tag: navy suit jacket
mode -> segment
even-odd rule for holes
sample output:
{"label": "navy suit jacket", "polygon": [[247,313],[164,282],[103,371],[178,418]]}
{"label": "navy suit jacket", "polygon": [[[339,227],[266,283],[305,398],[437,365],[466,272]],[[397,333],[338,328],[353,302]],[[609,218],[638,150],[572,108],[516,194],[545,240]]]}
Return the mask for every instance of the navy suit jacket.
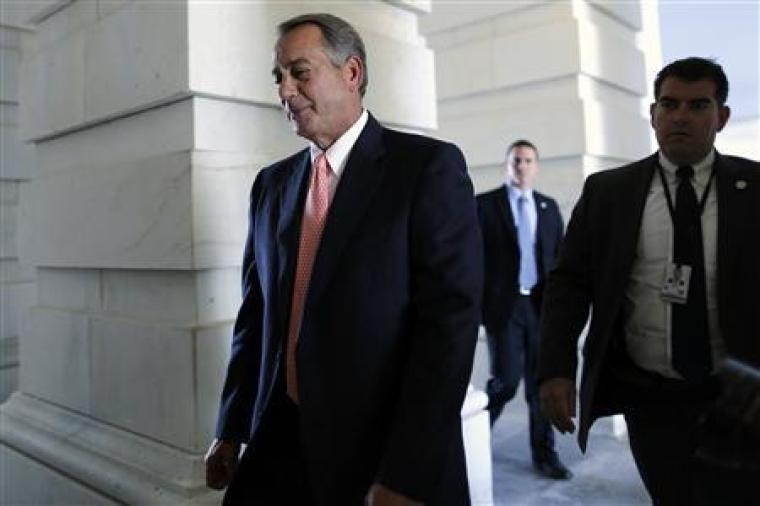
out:
{"label": "navy suit jacket", "polygon": [[[496,333],[505,329],[509,320],[515,301],[519,293],[518,281],[520,262],[520,252],[515,221],[504,185],[477,197],[478,216],[484,241],[485,263],[485,272],[482,321],[489,333]],[[540,192],[533,192],[537,218],[535,255],[537,264],[538,281],[531,294],[537,310],[540,306],[544,282],[555,262],[563,235],[563,221],[556,201]]]}
{"label": "navy suit jacket", "polygon": [[[371,115],[351,152],[329,210],[306,296],[296,354],[302,438],[314,499],[321,504],[361,504],[372,482],[379,481],[395,491],[431,504],[468,504],[460,413],[471,370],[478,324],[482,281],[482,251],[472,187],[461,151],[454,145],[381,127]],[[259,172],[252,189],[249,231],[243,262],[243,301],[234,329],[232,348],[218,422],[217,437],[254,443],[261,420],[267,416],[267,408],[281,378],[302,212],[311,168],[308,148]]]}
{"label": "navy suit jacket", "polygon": [[[598,172],[587,178],[580,198],[573,211],[556,269],[552,272],[545,290],[538,371],[539,380],[556,377],[576,378],[578,338],[587,322],[589,311],[593,309],[589,330],[583,348],[583,371],[580,390],[580,406],[579,443],[584,452],[590,427],[597,417],[619,412],[620,390],[616,385],[624,365],[617,360],[625,346],[622,315],[625,291],[636,253],[641,221],[657,158],[655,154],[647,158],[621,168]],[[742,158],[717,154],[714,165],[718,210],[717,239],[717,289],[719,325],[729,355],[760,367],[760,163]]]}

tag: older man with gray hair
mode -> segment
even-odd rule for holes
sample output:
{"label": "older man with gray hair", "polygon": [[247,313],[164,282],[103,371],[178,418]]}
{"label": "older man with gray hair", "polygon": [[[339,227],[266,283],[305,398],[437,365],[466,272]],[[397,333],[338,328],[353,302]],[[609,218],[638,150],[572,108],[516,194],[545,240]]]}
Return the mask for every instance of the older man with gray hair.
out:
{"label": "older man with gray hair", "polygon": [[[482,251],[472,187],[461,151],[451,144],[383,128],[361,105],[367,82],[366,56],[361,38],[347,22],[329,14],[309,14],[290,19],[279,26],[273,73],[284,109],[297,134],[311,142],[309,147],[260,171],[253,186],[243,268],[243,300],[234,329],[232,352],[223,393],[216,437],[207,454],[207,482],[212,488],[227,488],[225,504],[370,505],[469,505],[460,413],[470,373],[477,331],[482,283]],[[241,444],[248,445],[238,461]]]}

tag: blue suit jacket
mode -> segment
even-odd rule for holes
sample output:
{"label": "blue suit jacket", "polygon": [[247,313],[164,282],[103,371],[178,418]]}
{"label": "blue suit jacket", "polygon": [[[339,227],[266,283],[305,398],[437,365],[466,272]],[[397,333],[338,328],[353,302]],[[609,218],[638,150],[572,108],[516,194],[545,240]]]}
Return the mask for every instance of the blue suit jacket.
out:
{"label": "blue suit jacket", "polygon": [[[360,504],[371,483],[377,480],[396,491],[431,504],[468,504],[466,478],[459,413],[470,375],[477,331],[482,283],[482,251],[472,187],[461,152],[454,145],[383,128],[371,116],[351,152],[329,211],[306,297],[296,353],[303,444],[315,500],[327,504]],[[311,167],[308,148],[261,171],[252,188],[249,231],[243,263],[243,302],[235,325],[231,356],[219,416],[217,438],[254,442],[273,395],[283,395],[275,387],[282,369],[302,213]]]}
{"label": "blue suit jacket", "polygon": [[[485,262],[485,276],[482,317],[483,324],[490,333],[496,333],[505,329],[510,318],[514,304],[519,292],[518,280],[520,261],[520,254],[515,220],[503,186],[477,196],[478,215],[484,240]],[[563,222],[557,203],[549,197],[539,192],[533,191],[537,218],[535,255],[537,264],[538,282],[532,293],[532,297],[537,309],[540,308],[544,282],[549,272],[553,268],[563,235]]]}

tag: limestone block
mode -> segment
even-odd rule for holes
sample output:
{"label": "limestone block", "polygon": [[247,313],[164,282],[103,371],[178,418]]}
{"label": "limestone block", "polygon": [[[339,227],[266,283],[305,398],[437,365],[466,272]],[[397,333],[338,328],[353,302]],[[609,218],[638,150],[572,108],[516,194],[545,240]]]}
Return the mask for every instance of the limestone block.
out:
{"label": "limestone block", "polygon": [[260,168],[283,158],[307,146],[307,142],[294,134],[280,107],[260,106],[216,99],[198,98],[193,100],[194,120],[194,143],[196,151],[224,151],[244,154],[250,157],[252,162]]}
{"label": "limestone block", "polygon": [[20,335],[21,323],[27,315],[35,300],[35,287],[34,283],[27,282],[19,283],[9,283],[4,280],[0,285],[0,338],[12,337],[16,337]]}
{"label": "limestone block", "polygon": [[28,329],[20,340],[20,357],[19,386],[22,391],[39,398],[83,412],[88,412],[90,407],[91,369],[90,350],[88,344],[89,331],[87,318],[84,314],[41,307],[36,307],[31,310]]}
{"label": "limestone block", "polygon": [[49,9],[46,11],[40,10],[33,18],[39,20],[35,27],[36,49],[41,51],[48,50],[60,45],[73,35],[92,27],[97,21],[96,2],[91,0],[79,0],[72,2],[58,2],[60,9],[53,11]]}
{"label": "limestone block", "polygon": [[3,484],[3,503],[10,505],[27,505],[60,504],[98,506],[115,506],[119,503],[97,493],[90,489],[79,484],[66,475],[57,472],[15,451],[10,446],[0,445],[0,460],[3,464],[0,468],[0,480]]}
{"label": "limestone block", "polygon": [[[19,66],[20,53],[18,49],[10,48],[2,46],[0,49],[0,61],[2,65],[2,72],[0,78],[0,99],[4,102],[18,102],[18,90]],[[5,31],[4,27],[0,29]]]}
{"label": "limestone block", "polygon": [[[369,109],[376,112],[379,119],[385,123],[407,127],[426,129],[434,129],[437,125],[435,95],[435,72],[432,51],[424,47],[412,45],[368,32],[364,37],[367,47],[370,82],[366,93],[366,104]],[[372,80],[373,75],[380,77]]]}
{"label": "limestone block", "polygon": [[86,33],[84,53],[85,63],[84,73],[85,117],[88,121],[140,108],[144,106],[188,91],[188,34],[186,6],[185,2],[132,2],[102,19]]}
{"label": "limestone block", "polygon": [[[230,268],[223,268],[207,269],[196,272],[196,301],[198,309],[197,321],[199,325],[205,325],[222,322],[229,322],[236,317],[241,301],[241,275],[239,266]],[[242,260],[242,249],[239,256]]]}
{"label": "limestone block", "polygon": [[5,283],[18,283],[33,282],[36,277],[36,272],[35,268],[25,263],[21,263],[15,258],[10,259],[0,260],[0,278]]}
{"label": "limestone block", "polygon": [[28,179],[33,176],[35,170],[34,163],[34,149],[32,145],[22,142],[18,125],[16,120],[19,106],[13,103],[0,103],[0,176],[4,179]]}
{"label": "limestone block", "polygon": [[644,53],[634,45],[633,40],[627,40],[616,30],[587,22],[582,21],[578,23],[580,32],[580,55],[582,72],[625,89],[640,96],[645,96],[647,92],[647,85],[645,77],[645,70]]}
{"label": "limestone block", "polygon": [[273,11],[283,10],[270,2],[235,2],[211,3],[197,2],[188,5],[189,43],[189,84],[194,91],[275,105],[279,103],[271,71],[273,63],[273,48],[276,38],[276,25],[279,21]]}
{"label": "limestone block", "polygon": [[[0,370],[6,371],[9,368],[17,368],[18,364],[18,336],[10,337],[5,336],[0,338]],[[8,394],[0,395],[4,401]],[[0,385],[0,392],[4,391],[2,385]],[[5,377],[0,380],[5,380]],[[16,374],[14,371],[14,377]]]}
{"label": "limestone block", "polygon": [[637,111],[633,112],[626,108],[617,108],[613,104],[587,100],[584,104],[584,113],[587,153],[593,155],[604,156],[609,155],[631,160],[641,158],[650,154],[650,149],[648,133],[648,120],[641,116]]}
{"label": "limestone block", "polygon": [[101,271],[92,269],[75,269],[41,268],[37,272],[38,299],[41,306],[63,310],[93,312],[100,311],[102,306],[101,277]]}
{"label": "limestone block", "polygon": [[97,0],[97,15],[99,19],[111,14],[128,5],[134,1],[132,0]]}
{"label": "limestone block", "polygon": [[229,153],[209,152],[194,152],[193,157],[192,190],[194,211],[193,232],[195,265],[202,268],[223,265],[238,265],[242,260],[242,255],[248,228],[248,212],[250,200],[250,191],[255,175],[259,168],[249,157]]}
{"label": "limestone block", "polygon": [[19,200],[19,182],[11,180],[1,179],[0,182],[0,205],[9,206],[14,206],[18,204]]}
{"label": "limestone block", "polygon": [[84,95],[85,77],[85,36],[83,32],[75,32],[59,44],[32,54],[25,55],[21,70],[20,97],[22,120],[22,138],[26,140],[37,138],[80,124],[85,121],[85,99]]}
{"label": "limestone block", "polygon": [[454,29],[484,20],[490,19],[507,14],[516,15],[521,11],[528,9],[534,9],[540,6],[537,2],[476,2],[470,3],[433,0],[432,4],[431,15],[421,17],[420,22],[423,32],[430,33]]}
{"label": "limestone block", "polygon": [[626,25],[633,31],[642,31],[643,19],[641,2],[612,2],[605,0],[588,0],[589,5],[605,13],[605,14]]}
{"label": "limestone block", "polygon": [[91,415],[112,424],[190,451],[203,451],[196,438],[196,407],[194,368],[194,338],[192,330],[149,324],[140,321],[107,319],[93,316],[91,323],[92,374],[91,379],[92,403]]}
{"label": "limestone block", "polygon": [[479,194],[492,189],[504,184],[504,169],[503,164],[493,165],[481,165],[477,167],[471,167],[469,170],[470,176],[473,182],[475,194]]}
{"label": "limestone block", "polygon": [[0,205],[0,259],[8,259],[18,257],[17,238],[18,223],[17,220],[17,206],[13,205]]}
{"label": "limestone block", "polygon": [[[22,74],[24,92],[22,102],[26,108],[23,134],[25,138],[38,138],[81,126],[87,123],[118,116],[188,94],[187,41],[187,21],[183,4],[162,2],[133,2],[98,21],[96,3],[80,1],[72,4],[50,18],[51,28],[45,23],[41,26],[37,51],[25,57]],[[88,11],[77,15],[77,9]],[[75,19],[69,23],[67,16]]]}
{"label": "limestone block", "polygon": [[[92,128],[47,140],[36,146],[36,161],[41,173],[57,171],[64,169],[75,169],[87,165],[99,167],[113,167],[121,163],[172,153],[191,150],[193,146],[193,104],[192,98],[169,105],[155,108]],[[23,107],[21,112],[22,132],[24,137],[23,123],[26,122]]]}
{"label": "limestone block", "polygon": [[168,325],[193,325],[196,321],[195,275],[193,271],[174,271],[109,269],[102,271],[103,303],[103,312],[110,317],[128,318],[145,322]]}
{"label": "limestone block", "polygon": [[470,170],[486,166],[502,165],[504,159],[504,152],[509,142],[518,138],[531,139],[539,148],[543,156],[550,157],[581,153],[585,147],[584,114],[583,102],[577,100],[571,101],[564,100],[556,102],[530,103],[505,109],[497,108],[484,112],[478,112],[447,119],[440,131],[441,136],[454,142],[464,151]]}
{"label": "limestone block", "polygon": [[33,181],[30,190],[30,244],[25,253],[35,265],[54,267],[112,268],[186,268],[192,266],[192,203],[190,199],[190,155],[184,151],[106,165],[89,165],[42,174]]}
{"label": "limestone block", "polygon": [[452,47],[437,50],[437,79],[439,100],[457,96],[476,93],[503,87],[510,87],[575,74],[580,66],[578,50],[578,32],[576,24],[570,19],[534,27],[530,30],[498,33],[491,37],[471,40]]}
{"label": "limestone block", "polygon": [[215,434],[216,420],[231,347],[232,322],[197,329],[196,341],[197,373],[196,381],[198,410],[198,444],[200,448],[208,445]]}
{"label": "limestone block", "polygon": [[4,402],[10,395],[18,389],[18,362],[16,357],[15,362],[5,361],[9,357],[5,356],[0,356],[0,361],[4,362],[0,364],[0,403]]}

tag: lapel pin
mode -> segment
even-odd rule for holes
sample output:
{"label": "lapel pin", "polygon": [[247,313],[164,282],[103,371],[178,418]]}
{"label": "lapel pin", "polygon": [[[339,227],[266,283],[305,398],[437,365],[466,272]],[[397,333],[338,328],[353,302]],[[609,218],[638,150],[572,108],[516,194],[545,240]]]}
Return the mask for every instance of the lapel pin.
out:
{"label": "lapel pin", "polygon": [[542,202],[541,201],[540,206],[542,209],[546,209],[547,207],[547,206],[546,202]]}
{"label": "lapel pin", "polygon": [[746,188],[747,186],[747,182],[744,180],[737,180],[735,184],[736,189],[742,190]]}

